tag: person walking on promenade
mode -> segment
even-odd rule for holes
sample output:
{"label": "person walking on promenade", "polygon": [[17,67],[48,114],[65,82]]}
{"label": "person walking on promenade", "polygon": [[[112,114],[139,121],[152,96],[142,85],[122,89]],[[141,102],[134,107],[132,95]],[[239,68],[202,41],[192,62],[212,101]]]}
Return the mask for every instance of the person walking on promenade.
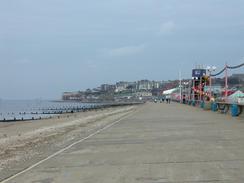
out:
{"label": "person walking on promenade", "polygon": [[168,96],[167,94],[166,99],[167,104],[170,104],[171,100],[170,102],[171,99],[171,96],[169,94]]}
{"label": "person walking on promenade", "polygon": [[162,102],[164,103],[165,99],[164,95],[162,98]]}

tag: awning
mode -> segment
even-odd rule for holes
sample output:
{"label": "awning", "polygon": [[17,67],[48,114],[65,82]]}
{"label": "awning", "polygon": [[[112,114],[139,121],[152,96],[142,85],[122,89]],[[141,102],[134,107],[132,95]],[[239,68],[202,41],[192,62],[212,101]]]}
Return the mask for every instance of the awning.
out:
{"label": "awning", "polygon": [[171,89],[163,91],[163,95],[169,95],[178,90],[178,88],[174,88],[172,89]]}

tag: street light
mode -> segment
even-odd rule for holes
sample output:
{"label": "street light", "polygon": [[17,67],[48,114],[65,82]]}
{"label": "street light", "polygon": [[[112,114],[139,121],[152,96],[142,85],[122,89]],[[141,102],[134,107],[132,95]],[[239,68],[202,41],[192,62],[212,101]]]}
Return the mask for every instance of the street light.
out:
{"label": "street light", "polygon": [[211,101],[212,93],[212,80],[211,76],[212,72],[216,70],[217,69],[216,66],[207,66],[206,70],[209,72],[209,91],[210,95],[209,96]]}
{"label": "street light", "polygon": [[[184,98],[186,101],[186,95],[187,91],[186,90],[186,86],[190,85],[189,84],[189,82],[184,81],[183,84],[183,96],[185,96],[185,99],[184,97],[183,100],[184,102]],[[189,89],[189,88],[188,87],[188,89]]]}

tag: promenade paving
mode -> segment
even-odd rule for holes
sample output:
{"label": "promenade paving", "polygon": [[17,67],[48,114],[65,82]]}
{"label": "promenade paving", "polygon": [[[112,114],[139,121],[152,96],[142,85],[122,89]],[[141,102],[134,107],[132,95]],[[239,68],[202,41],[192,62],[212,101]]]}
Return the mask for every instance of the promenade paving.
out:
{"label": "promenade paving", "polygon": [[78,144],[58,155],[9,181],[12,183],[26,182],[24,183],[68,183],[130,183],[189,183],[244,183],[244,123],[243,119],[233,118],[227,115],[216,113],[178,104],[153,103],[149,103],[142,106],[135,112],[115,125]]}

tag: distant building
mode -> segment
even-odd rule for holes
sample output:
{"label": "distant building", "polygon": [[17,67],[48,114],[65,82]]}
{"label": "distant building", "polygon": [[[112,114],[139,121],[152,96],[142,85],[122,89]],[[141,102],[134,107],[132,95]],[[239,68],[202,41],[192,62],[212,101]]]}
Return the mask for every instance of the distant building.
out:
{"label": "distant building", "polygon": [[81,100],[82,96],[83,95],[79,92],[64,92],[62,98],[64,100]]}
{"label": "distant building", "polygon": [[114,85],[106,84],[102,84],[101,87],[100,87],[102,92],[109,92],[110,90],[110,92],[115,90],[116,88],[116,86]]}
{"label": "distant building", "polygon": [[116,85],[115,92],[120,92],[126,90],[129,85],[129,82],[119,81],[121,82],[117,82]]}
{"label": "distant building", "polygon": [[151,90],[153,88],[152,83],[151,81],[147,80],[141,80],[137,82],[137,90]]}
{"label": "distant building", "polygon": [[140,92],[136,92],[135,96],[136,94],[136,97],[152,97],[152,92],[142,91],[138,91]]}
{"label": "distant building", "polygon": [[137,83],[135,82],[131,82],[127,83],[129,84],[127,87],[126,86],[127,90],[131,92],[135,92],[136,90]]}
{"label": "distant building", "polygon": [[235,78],[241,82],[243,82],[244,80],[244,74],[234,74],[231,76],[231,78]]}
{"label": "distant building", "polygon": [[153,96],[160,96],[162,93],[163,92],[162,89],[158,88],[153,88],[151,92]]}
{"label": "distant building", "polygon": [[161,82],[156,81],[152,81],[152,88],[155,89],[159,89],[161,84]]}
{"label": "distant building", "polygon": [[175,85],[178,85],[178,82],[173,81],[164,82],[166,81],[155,81],[145,80],[141,80],[139,81],[130,82],[124,81],[120,81],[113,85],[114,84],[103,84],[98,87],[92,89],[88,89],[84,91],[72,92],[64,92],[62,96],[63,100],[78,100],[84,102],[95,102],[121,100],[138,100],[138,97],[144,99],[148,99],[153,96],[160,96],[163,91],[163,88],[166,88],[171,87]]}

